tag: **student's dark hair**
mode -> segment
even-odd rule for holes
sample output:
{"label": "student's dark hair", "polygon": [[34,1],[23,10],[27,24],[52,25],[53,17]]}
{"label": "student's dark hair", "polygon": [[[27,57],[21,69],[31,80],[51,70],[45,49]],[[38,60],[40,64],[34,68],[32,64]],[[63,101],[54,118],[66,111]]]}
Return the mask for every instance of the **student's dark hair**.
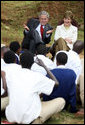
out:
{"label": "student's dark hair", "polygon": [[77,40],[73,45],[73,51],[74,51],[79,54],[81,53],[84,48],[84,42],[80,40]]}
{"label": "student's dark hair", "polygon": [[46,45],[40,44],[39,44],[36,49],[36,53],[38,54],[45,55],[47,54],[47,50]]}
{"label": "student's dark hair", "polygon": [[68,57],[66,53],[64,52],[59,52],[56,56],[56,60],[59,64],[64,65],[67,63]]}
{"label": "student's dark hair", "polygon": [[18,41],[14,41],[12,42],[11,42],[9,46],[10,50],[11,50],[16,53],[18,50],[19,48],[20,50],[20,45]]}
{"label": "student's dark hair", "polygon": [[5,52],[3,59],[4,59],[5,63],[10,64],[11,63],[15,63],[16,59],[15,53],[13,51],[9,50],[10,51]]}
{"label": "student's dark hair", "polygon": [[32,65],[34,62],[34,56],[31,52],[27,51],[23,52],[20,56],[20,63],[22,67],[22,68],[26,68],[30,69]]}

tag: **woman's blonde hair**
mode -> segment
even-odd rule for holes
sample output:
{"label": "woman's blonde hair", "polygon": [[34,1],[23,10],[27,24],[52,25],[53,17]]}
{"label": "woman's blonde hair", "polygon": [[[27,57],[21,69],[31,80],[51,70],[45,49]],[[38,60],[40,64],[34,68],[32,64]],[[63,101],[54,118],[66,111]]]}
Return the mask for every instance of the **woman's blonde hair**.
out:
{"label": "woman's blonde hair", "polygon": [[70,11],[66,11],[64,15],[64,18],[69,18],[69,16],[72,21],[73,19],[73,13]]}

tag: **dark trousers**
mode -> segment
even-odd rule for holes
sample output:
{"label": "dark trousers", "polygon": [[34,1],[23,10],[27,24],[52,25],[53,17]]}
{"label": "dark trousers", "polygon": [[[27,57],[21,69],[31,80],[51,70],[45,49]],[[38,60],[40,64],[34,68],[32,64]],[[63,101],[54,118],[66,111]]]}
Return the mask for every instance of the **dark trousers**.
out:
{"label": "dark trousers", "polygon": [[40,45],[38,44],[43,44],[43,42],[39,35],[39,33],[35,30],[30,30],[24,37],[23,41],[22,42],[22,49],[27,49],[34,54],[36,53],[36,46]]}

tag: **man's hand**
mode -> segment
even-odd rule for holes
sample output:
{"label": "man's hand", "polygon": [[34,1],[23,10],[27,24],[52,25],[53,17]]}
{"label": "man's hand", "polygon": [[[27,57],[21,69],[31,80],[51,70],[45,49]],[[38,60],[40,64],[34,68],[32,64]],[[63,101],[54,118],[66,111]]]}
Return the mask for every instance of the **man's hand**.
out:
{"label": "man's hand", "polygon": [[72,44],[72,39],[68,38],[63,39],[67,42],[67,43]]}
{"label": "man's hand", "polygon": [[54,31],[52,30],[50,30],[46,32],[46,34],[50,34]]}
{"label": "man's hand", "polygon": [[26,30],[29,31],[29,29],[25,24],[23,25]]}

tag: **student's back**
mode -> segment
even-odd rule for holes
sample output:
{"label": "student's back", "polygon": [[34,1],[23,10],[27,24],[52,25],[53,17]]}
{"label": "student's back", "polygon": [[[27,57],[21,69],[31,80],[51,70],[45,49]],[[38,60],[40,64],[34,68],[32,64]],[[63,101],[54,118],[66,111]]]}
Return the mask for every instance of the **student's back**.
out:
{"label": "student's back", "polygon": [[[59,86],[58,87],[54,87],[54,89],[50,96],[45,97],[47,96],[44,97],[45,102],[46,100],[50,100],[57,97],[62,97],[66,100],[68,101],[70,98],[70,96],[71,92],[70,94],[72,86],[74,86],[74,90],[75,88],[75,83],[76,75],[73,70],[67,69],[66,70],[63,66],[63,68],[57,68],[53,70],[51,70],[52,72],[59,82]],[[75,91],[72,92],[75,93]]]}
{"label": "student's back", "polygon": [[17,64],[14,63],[16,59],[15,55],[13,51],[8,51],[10,52],[5,53],[4,59],[6,63],[8,63],[7,67],[5,68],[6,78],[7,86],[8,90],[9,102],[8,106],[6,108],[6,117],[9,122],[17,123],[28,124],[30,123],[39,117],[41,110],[42,107],[41,102],[39,95],[39,94],[44,93],[48,95],[51,93],[55,84],[55,82],[53,80],[49,79],[45,76],[39,73],[31,71],[30,69],[33,63],[34,63],[34,59],[33,54],[29,52],[23,52],[25,53],[21,54],[20,59],[21,66]]}
{"label": "student's back", "polygon": [[69,69],[66,68],[65,65],[67,62],[68,57],[66,53],[64,52],[59,52],[56,57],[56,61],[57,67],[56,69],[51,70],[54,76],[55,76],[59,83],[59,85],[56,89],[54,86],[53,92],[49,95],[51,96],[47,96],[45,95],[43,96],[43,100],[46,101],[51,100],[58,97],[63,97],[65,100],[67,105],[70,104],[71,108],[70,107],[70,112],[76,112],[76,83],[75,85],[76,76],[75,72],[73,70]]}
{"label": "student's back", "polygon": [[[6,109],[6,116],[8,120],[8,121],[12,122],[23,123],[29,123],[35,119],[36,118],[37,118],[41,110],[41,102],[39,98],[39,94],[36,94],[37,92],[40,93],[46,90],[47,92],[46,88],[47,88],[45,84],[46,84],[46,79],[48,84],[48,79],[44,78],[46,77],[38,73],[31,71],[28,69],[22,68],[24,69],[17,70],[17,73],[15,75],[11,73],[11,74],[7,72],[5,73],[10,74],[10,78],[7,74],[6,80],[7,78],[7,84],[9,91],[9,97],[10,101],[9,104]],[[13,115],[12,116],[12,117],[9,116]],[[50,82],[52,82],[51,80]],[[44,90],[43,88],[44,86]],[[49,84],[50,86],[50,83]]]}

